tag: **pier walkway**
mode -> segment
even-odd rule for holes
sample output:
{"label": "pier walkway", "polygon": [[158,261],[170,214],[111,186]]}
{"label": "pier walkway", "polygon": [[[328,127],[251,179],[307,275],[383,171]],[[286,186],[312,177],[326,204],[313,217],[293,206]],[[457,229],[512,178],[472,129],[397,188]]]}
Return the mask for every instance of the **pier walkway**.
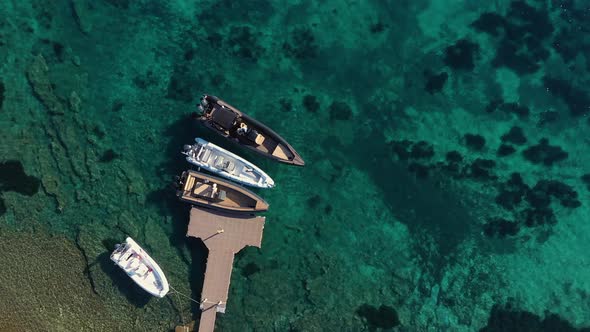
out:
{"label": "pier walkway", "polygon": [[217,312],[225,313],[234,258],[234,255],[246,246],[261,247],[262,234],[266,217],[220,212],[202,208],[192,207],[190,214],[190,219],[186,236],[191,236],[202,240],[209,250],[200,306],[202,312],[198,332],[213,332]]}

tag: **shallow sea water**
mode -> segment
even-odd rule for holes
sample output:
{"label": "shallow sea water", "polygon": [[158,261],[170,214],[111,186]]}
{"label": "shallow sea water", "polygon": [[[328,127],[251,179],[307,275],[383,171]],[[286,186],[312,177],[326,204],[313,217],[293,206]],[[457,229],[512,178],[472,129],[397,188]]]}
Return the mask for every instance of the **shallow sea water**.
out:
{"label": "shallow sea water", "polygon": [[[274,178],[277,188],[256,191],[270,203],[261,249],[247,248],[236,256],[226,314],[218,315],[217,331],[576,331],[590,328],[590,240],[589,93],[590,8],[585,1],[563,0],[474,2],[466,0],[370,1],[252,1],[0,0],[0,325],[0,331],[169,331],[182,322],[199,321],[199,309],[180,297],[150,298],[109,262],[112,246],[129,235],[145,247],[161,266],[174,288],[199,299],[207,252],[200,240],[185,237],[189,206],[178,201],[171,186],[174,176],[190,168],[179,151],[198,135],[254,162]],[[303,168],[279,164],[228,144],[190,120],[201,93],[214,94],[271,127],[288,141],[307,162]]]}

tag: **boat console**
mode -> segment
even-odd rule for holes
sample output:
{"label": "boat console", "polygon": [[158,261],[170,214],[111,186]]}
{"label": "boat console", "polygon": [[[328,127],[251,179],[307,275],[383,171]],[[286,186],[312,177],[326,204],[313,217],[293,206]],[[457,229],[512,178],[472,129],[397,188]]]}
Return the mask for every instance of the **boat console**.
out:
{"label": "boat console", "polygon": [[260,134],[257,130],[249,128],[247,124],[243,122],[241,122],[239,127],[236,131],[238,135],[243,137],[256,144],[256,145],[260,145],[264,142],[265,138],[264,136]]}
{"label": "boat console", "polygon": [[232,130],[235,126],[237,121],[238,115],[230,109],[224,106],[218,104],[214,98],[206,95],[201,98],[201,102],[198,106],[199,110],[203,113],[203,115],[210,119],[212,123],[216,125],[218,129],[226,131]]}
{"label": "boat console", "polygon": [[192,193],[194,196],[203,198],[204,199],[212,201],[217,200],[221,201],[225,200],[226,196],[226,191],[222,190],[219,190],[216,183],[211,184],[210,182],[201,181],[197,181],[194,185]]}

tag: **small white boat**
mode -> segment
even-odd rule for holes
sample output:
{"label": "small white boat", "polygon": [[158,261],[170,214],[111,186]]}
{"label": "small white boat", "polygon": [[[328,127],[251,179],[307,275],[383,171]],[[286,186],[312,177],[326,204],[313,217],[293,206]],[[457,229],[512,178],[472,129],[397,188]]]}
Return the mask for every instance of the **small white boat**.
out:
{"label": "small white boat", "polygon": [[111,260],[124,270],[133,281],[149,293],[160,298],[165,296],[169,290],[169,284],[163,272],[156,262],[131,238],[127,237],[125,242],[116,245],[116,249],[110,256]]}
{"label": "small white boat", "polygon": [[260,188],[271,188],[275,185],[272,178],[259,168],[250,162],[214,144],[200,138],[195,138],[196,145],[185,145],[183,153],[187,156],[186,160],[191,163],[206,170],[239,183]]}

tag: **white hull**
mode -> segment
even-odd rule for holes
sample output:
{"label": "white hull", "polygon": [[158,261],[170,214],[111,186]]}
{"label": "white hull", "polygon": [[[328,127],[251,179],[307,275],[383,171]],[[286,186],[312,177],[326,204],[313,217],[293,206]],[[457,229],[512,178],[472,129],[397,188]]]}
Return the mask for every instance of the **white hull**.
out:
{"label": "white hull", "polygon": [[120,244],[110,256],[111,260],[124,270],[133,281],[149,293],[160,298],[165,296],[169,290],[169,284],[163,272],[156,262],[132,239],[129,236],[124,243]]}
{"label": "white hull", "polygon": [[196,145],[185,145],[184,153],[187,161],[210,172],[242,184],[260,188],[272,188],[275,184],[271,177],[259,168],[250,162],[216,145],[199,138],[195,138]]}

